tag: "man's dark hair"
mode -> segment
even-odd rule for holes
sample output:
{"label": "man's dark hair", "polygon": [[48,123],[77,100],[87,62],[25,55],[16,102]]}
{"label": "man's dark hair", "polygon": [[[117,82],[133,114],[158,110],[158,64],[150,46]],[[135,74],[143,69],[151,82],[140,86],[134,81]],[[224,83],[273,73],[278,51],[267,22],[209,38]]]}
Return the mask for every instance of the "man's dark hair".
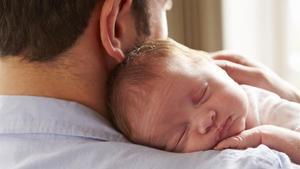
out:
{"label": "man's dark hair", "polygon": [[[22,54],[24,58],[30,61],[44,61],[52,59],[72,46],[87,26],[91,13],[100,0],[0,0],[0,57],[7,56],[14,56]],[[133,5],[132,7],[134,16],[139,20],[136,23],[137,29],[149,34],[148,15],[146,0],[133,0]]]}
{"label": "man's dark hair", "polygon": [[148,4],[147,0],[134,0],[133,2],[132,9],[133,15],[134,15],[136,19],[136,23],[135,24],[138,35],[150,35],[150,27],[149,22],[150,14],[148,10]]}

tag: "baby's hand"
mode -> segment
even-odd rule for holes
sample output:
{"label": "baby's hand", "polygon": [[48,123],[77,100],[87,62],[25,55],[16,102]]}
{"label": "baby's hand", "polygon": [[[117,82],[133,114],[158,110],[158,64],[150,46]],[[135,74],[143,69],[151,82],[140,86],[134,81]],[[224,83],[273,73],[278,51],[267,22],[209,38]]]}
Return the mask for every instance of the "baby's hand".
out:
{"label": "baby's hand", "polygon": [[262,144],[262,136],[261,132],[259,128],[260,126],[246,130],[243,131],[237,135],[230,137],[219,142],[214,148],[216,150],[220,150],[228,148],[239,149],[245,149],[249,147],[256,147],[261,144]]}
{"label": "baby's hand", "polygon": [[[276,126],[268,125],[261,125],[248,130],[243,131],[237,135],[223,140],[216,145],[214,149],[219,150],[227,148],[244,149],[250,147],[256,147],[261,144],[264,144],[270,148],[282,152],[286,153],[291,159],[294,163],[300,164],[300,133],[292,130]],[[295,130],[299,130],[299,128]]]}

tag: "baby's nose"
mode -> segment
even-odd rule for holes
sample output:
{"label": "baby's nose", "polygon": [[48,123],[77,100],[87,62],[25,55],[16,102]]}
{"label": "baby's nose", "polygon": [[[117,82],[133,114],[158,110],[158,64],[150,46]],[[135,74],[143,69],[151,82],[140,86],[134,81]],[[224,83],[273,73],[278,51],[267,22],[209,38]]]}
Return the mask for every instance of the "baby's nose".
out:
{"label": "baby's nose", "polygon": [[200,134],[206,134],[210,129],[213,125],[216,118],[216,112],[214,111],[210,111],[204,115],[202,119],[200,119],[200,124],[198,126],[198,130]]}

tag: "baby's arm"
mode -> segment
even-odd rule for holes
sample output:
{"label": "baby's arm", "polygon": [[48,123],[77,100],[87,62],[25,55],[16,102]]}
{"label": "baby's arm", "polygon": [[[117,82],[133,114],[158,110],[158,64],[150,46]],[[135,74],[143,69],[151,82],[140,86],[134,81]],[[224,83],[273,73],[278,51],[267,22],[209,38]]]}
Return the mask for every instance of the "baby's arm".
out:
{"label": "baby's arm", "polygon": [[250,86],[243,85],[244,90],[247,92],[252,111],[250,112],[254,113],[258,121],[257,125],[274,125],[290,129],[295,130],[300,128],[300,104],[298,103],[289,101],[281,98],[274,93],[265,90]]}
{"label": "baby's arm", "polygon": [[227,148],[244,149],[250,147],[256,147],[261,144],[264,144],[273,149],[286,153],[291,159],[294,163],[300,164],[300,132],[293,131],[288,129],[271,125],[262,125],[242,132],[238,135],[225,139],[219,143],[215,148],[218,150]]}
{"label": "baby's arm", "polygon": [[297,131],[300,131],[300,104],[298,103],[292,102],[282,99],[280,99],[280,103],[279,103],[273,107],[275,108],[269,110],[269,114],[264,118],[263,124],[270,124],[286,128]]}
{"label": "baby's arm", "polygon": [[271,148],[272,148],[285,153],[290,157],[292,161],[298,164],[300,164],[300,132],[296,132],[288,129],[272,126],[262,126],[261,130],[262,134],[262,144],[264,144]]}

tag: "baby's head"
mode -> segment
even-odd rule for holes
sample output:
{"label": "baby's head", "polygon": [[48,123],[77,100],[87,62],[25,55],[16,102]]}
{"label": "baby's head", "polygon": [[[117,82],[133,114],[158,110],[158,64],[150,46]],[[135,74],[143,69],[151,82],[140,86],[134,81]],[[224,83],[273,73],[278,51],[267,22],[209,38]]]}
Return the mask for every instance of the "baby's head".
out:
{"label": "baby's head", "polygon": [[210,149],[221,140],[238,133],[245,129],[248,101],[245,93],[241,87],[235,82],[219,67],[210,58],[207,53],[190,49],[171,40],[148,41],[129,53],[126,60],[116,68],[112,75],[109,85],[109,106],[111,110],[113,122],[120,131],[130,140],[136,143],[150,146],[168,151],[183,152],[187,152]]}

